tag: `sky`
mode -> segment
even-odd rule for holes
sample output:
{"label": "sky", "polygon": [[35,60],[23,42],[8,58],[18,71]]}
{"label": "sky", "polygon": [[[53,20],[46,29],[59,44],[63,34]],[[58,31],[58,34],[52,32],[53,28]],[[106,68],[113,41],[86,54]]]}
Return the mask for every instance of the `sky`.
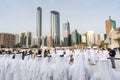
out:
{"label": "sky", "polygon": [[59,12],[60,14],[60,20],[61,38],[62,36],[62,31],[63,23],[67,22],[67,20],[68,20],[70,24],[70,28],[71,32],[75,29],[77,29],[80,34],[81,32],[81,34],[86,32],[92,30],[96,33],[94,34],[104,34],[105,32],[105,20],[109,19],[109,17],[110,15],[112,19],[116,21],[116,27],[119,27],[120,25],[120,4],[119,6],[120,0],[0,0],[0,32],[4,32],[16,34],[16,33],[19,34],[19,33],[28,31],[33,33],[33,37],[35,37],[36,33],[36,11],[37,7],[41,7],[42,9],[42,36],[50,35],[50,11],[54,10]]}

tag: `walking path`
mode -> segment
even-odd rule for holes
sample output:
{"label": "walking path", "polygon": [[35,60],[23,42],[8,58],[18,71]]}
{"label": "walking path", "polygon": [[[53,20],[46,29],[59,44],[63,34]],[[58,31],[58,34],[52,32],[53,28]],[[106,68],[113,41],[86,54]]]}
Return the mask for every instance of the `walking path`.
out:
{"label": "walking path", "polygon": [[[115,70],[120,72],[120,54],[117,54],[115,58],[116,68]],[[96,72],[98,71],[98,64],[94,65],[91,65],[91,66],[95,73]]]}

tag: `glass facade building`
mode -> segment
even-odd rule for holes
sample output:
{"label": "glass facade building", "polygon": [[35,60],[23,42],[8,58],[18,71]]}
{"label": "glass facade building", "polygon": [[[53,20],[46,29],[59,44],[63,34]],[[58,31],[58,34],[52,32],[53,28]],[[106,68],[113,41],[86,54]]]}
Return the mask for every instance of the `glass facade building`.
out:
{"label": "glass facade building", "polygon": [[39,47],[41,45],[41,41],[42,29],[42,10],[39,6],[37,9],[36,16],[36,32],[37,44]]}
{"label": "glass facade building", "polygon": [[51,35],[54,46],[56,45],[56,46],[60,45],[60,16],[59,12],[55,11],[51,11],[51,21],[50,19],[51,23],[51,32],[50,30],[51,34]]}
{"label": "glass facade building", "polygon": [[69,45],[70,43],[69,38],[70,38],[69,34],[70,36],[70,26],[69,22],[66,23],[64,23],[63,26],[63,36],[64,46],[71,46]]}

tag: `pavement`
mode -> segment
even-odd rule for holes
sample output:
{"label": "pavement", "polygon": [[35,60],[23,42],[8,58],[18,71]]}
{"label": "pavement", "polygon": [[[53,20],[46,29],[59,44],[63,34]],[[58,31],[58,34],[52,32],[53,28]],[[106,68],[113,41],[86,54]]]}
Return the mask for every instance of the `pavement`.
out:
{"label": "pavement", "polygon": [[116,53],[118,54],[114,57],[117,58],[115,60],[116,66],[116,70],[119,71],[120,71],[120,53]]}
{"label": "pavement", "polygon": [[[115,70],[120,72],[120,54],[118,54],[115,56],[115,60],[116,68]],[[98,64],[94,65],[90,65],[94,71],[95,72],[99,71],[98,70]]]}

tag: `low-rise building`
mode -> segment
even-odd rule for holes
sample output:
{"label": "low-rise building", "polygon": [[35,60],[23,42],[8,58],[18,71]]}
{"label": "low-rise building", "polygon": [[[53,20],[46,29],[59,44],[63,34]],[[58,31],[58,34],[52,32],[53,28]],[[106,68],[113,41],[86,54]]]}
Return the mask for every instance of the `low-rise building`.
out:
{"label": "low-rise building", "polygon": [[14,35],[10,33],[0,33],[0,48],[2,44],[3,45],[6,47],[13,47],[15,44],[15,35]]}

